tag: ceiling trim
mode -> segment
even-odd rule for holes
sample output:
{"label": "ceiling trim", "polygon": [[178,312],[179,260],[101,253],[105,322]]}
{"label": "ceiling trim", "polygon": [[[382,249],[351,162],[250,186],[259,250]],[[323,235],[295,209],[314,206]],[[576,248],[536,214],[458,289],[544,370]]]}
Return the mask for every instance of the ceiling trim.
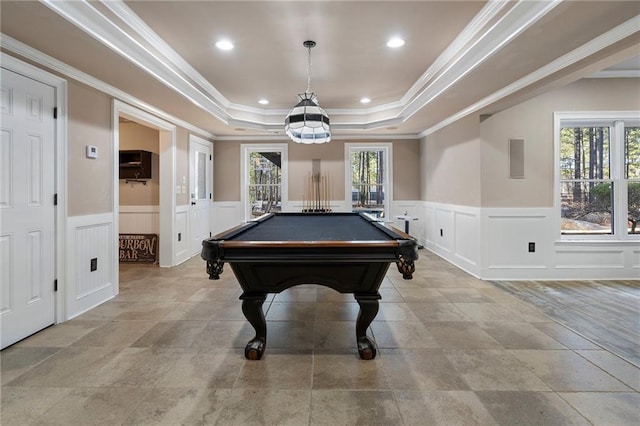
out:
{"label": "ceiling trim", "polygon": [[8,36],[4,33],[0,33],[0,46],[13,53],[40,65],[84,84],[109,95],[117,99],[139,108],[149,113],[207,138],[214,139],[215,135],[194,125],[161,110],[127,93],[83,72],[44,53]]}
{"label": "ceiling trim", "polygon": [[[250,136],[254,138],[282,138],[282,119],[289,111],[264,109],[232,103],[182,58],[121,0],[99,0],[107,10],[106,15],[87,1],[69,2],[41,0],[51,9],[103,44],[223,123],[233,127],[241,127],[280,135]],[[557,6],[562,0],[543,2],[515,1],[490,0],[400,100],[371,108],[351,109],[325,109],[332,117],[332,129],[344,131],[368,131],[397,125],[406,121],[457,82],[509,43],[522,32]],[[423,137],[465,116],[481,109],[638,31],[638,15],[623,24],[513,83],[475,103],[416,135],[397,135],[401,138]],[[137,105],[141,108],[168,119],[184,127],[213,138],[212,134],[168,114],[124,92],[2,34],[2,45],[13,51],[118,98]],[[593,76],[615,77],[603,72]],[[397,137],[384,134],[379,137]],[[248,139],[244,136],[237,139]]]}
{"label": "ceiling trim", "polygon": [[419,134],[420,138],[426,136],[466,116],[490,105],[548,76],[565,68],[570,65],[579,61],[615,43],[640,31],[638,24],[640,18],[640,14],[609,31],[599,36],[528,75],[486,97],[442,121]]}
{"label": "ceiling trim", "polygon": [[457,55],[467,46],[475,40],[479,38],[479,32],[489,24],[508,4],[508,2],[489,1],[446,49],[442,53],[404,95],[398,103],[404,105],[417,95],[421,88],[427,84],[433,78],[444,68],[447,63],[454,60]]}
{"label": "ceiling trim", "polygon": [[416,96],[406,104],[400,115],[406,120],[423,108],[472,71],[508,44],[524,31],[548,13],[559,4],[562,0],[556,0],[549,2],[539,2],[521,1],[516,4],[494,24],[482,33],[474,34],[473,41],[450,63]]}
{"label": "ceiling trim", "polygon": [[[136,14],[121,0],[100,1],[117,19],[109,18],[87,2],[62,2],[51,0],[42,0],[48,7],[185,98],[227,125],[248,127],[256,130],[273,131],[282,127],[281,119],[288,111],[263,109],[232,103],[208,82],[160,37]],[[489,1],[470,23],[436,61],[418,80],[400,100],[369,109],[325,109],[332,117],[333,129],[370,130],[404,122],[476,67],[512,40],[517,35],[557,5],[561,0],[549,2],[521,2]]]}
{"label": "ceiling trim", "polygon": [[[140,68],[168,87],[176,91],[195,105],[211,114],[223,122],[227,123],[228,115],[225,105],[220,105],[208,96],[204,90],[198,88],[184,76],[171,60],[161,52],[144,45],[140,40],[127,32],[115,22],[109,19],[88,2],[84,1],[64,1],[42,0],[46,6],[115,52]],[[105,5],[110,2],[100,2]]]}
{"label": "ceiling trim", "polygon": [[595,73],[590,76],[590,78],[640,78],[640,70],[627,69],[629,70],[603,70]]}

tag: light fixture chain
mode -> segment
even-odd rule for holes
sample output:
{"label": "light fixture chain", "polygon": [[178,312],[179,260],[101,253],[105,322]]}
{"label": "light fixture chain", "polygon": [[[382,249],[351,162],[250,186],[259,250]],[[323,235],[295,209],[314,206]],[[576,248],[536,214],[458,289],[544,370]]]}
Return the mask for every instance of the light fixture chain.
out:
{"label": "light fixture chain", "polygon": [[307,88],[306,93],[311,93],[311,47],[313,46],[309,46],[308,49],[308,70],[307,68],[308,77]]}

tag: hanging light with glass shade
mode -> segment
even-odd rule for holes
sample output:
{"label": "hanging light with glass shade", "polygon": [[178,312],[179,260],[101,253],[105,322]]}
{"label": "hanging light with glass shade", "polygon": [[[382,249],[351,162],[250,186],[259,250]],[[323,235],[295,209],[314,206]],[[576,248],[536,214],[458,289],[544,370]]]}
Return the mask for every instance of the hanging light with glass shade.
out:
{"label": "hanging light with glass shade", "polygon": [[300,101],[289,113],[285,119],[285,132],[295,143],[310,144],[317,144],[326,143],[331,140],[330,123],[329,117],[326,113],[318,104],[317,97],[311,90],[311,48],[316,46],[315,41],[307,40],[302,45],[308,49],[307,88],[304,94],[298,94]]}

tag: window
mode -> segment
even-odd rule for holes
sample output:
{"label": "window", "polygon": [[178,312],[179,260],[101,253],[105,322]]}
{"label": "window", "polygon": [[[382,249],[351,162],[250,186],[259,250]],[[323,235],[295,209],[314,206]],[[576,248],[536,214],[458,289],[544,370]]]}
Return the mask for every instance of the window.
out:
{"label": "window", "polygon": [[631,235],[640,234],[640,149],[640,122],[638,113],[602,113],[598,114],[570,113],[556,113],[556,122],[558,173],[558,200],[560,219],[560,231],[563,238],[626,238]]}
{"label": "window", "polygon": [[242,198],[245,210],[245,220],[249,220],[271,212],[279,212],[283,210],[283,203],[287,202],[286,193],[286,145],[242,145],[243,161],[243,185]]}
{"label": "window", "polygon": [[379,144],[346,144],[345,158],[347,158],[345,174],[347,178],[346,194],[350,201],[352,211],[359,211],[368,213],[380,218],[389,217],[389,210],[391,198],[390,185],[391,144],[381,143]]}

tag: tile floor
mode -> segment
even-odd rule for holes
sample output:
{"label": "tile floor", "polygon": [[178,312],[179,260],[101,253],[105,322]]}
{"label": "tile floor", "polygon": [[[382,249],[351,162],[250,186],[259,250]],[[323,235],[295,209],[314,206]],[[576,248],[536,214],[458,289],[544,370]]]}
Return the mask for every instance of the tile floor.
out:
{"label": "tile floor", "polygon": [[245,361],[242,350],[254,332],[241,313],[238,284],[228,266],[219,281],[209,281],[199,257],[170,270],[150,266],[122,265],[120,271],[120,296],[77,318],[47,329],[1,352],[1,425],[281,425],[590,425],[640,425],[640,369],[547,317],[540,310],[488,282],[477,280],[423,249],[413,280],[404,281],[393,267],[383,282],[381,308],[369,331],[380,349],[376,360],[361,361],[355,347],[355,320],[359,309],[352,296],[315,286],[301,286],[268,298],[264,306],[268,323],[268,349],[262,361]]}

